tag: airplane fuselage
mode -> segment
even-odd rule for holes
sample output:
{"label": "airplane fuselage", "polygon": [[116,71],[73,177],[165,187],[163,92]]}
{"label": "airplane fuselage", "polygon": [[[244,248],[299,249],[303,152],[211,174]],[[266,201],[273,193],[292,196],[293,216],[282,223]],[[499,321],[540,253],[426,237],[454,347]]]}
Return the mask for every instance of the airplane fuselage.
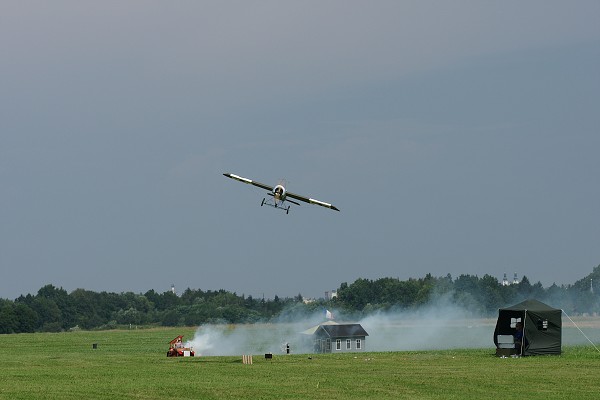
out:
{"label": "airplane fuselage", "polygon": [[286,191],[284,187],[282,185],[278,184],[273,189],[273,195],[275,202],[279,201],[281,202],[285,201],[286,197]]}

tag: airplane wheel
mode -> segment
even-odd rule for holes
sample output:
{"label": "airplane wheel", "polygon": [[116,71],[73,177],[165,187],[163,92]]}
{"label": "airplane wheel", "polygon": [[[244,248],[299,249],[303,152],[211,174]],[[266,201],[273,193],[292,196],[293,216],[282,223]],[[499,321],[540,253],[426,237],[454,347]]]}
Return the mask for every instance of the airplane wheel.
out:
{"label": "airplane wheel", "polygon": [[286,214],[289,214],[290,207],[289,205],[286,211]]}
{"label": "airplane wheel", "polygon": [[261,207],[264,205],[265,199],[263,198],[261,203]]}

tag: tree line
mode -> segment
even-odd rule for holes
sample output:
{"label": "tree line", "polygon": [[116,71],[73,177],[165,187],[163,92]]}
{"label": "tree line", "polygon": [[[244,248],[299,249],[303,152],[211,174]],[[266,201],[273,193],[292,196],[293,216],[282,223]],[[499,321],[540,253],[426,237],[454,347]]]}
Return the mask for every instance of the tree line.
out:
{"label": "tree line", "polygon": [[446,304],[456,306],[470,312],[476,317],[486,317],[497,316],[498,309],[518,303],[527,299],[536,299],[556,308],[562,309],[569,314],[578,315],[597,315],[600,311],[600,290],[592,290],[591,281],[600,282],[600,266],[597,266],[593,273],[571,285],[558,286],[554,284],[545,289],[539,281],[533,285],[525,275],[518,284],[503,285],[493,276],[485,275],[481,278],[475,275],[461,275],[455,279],[448,275],[444,277],[434,277],[429,273],[423,278],[403,281],[393,278],[383,278],[375,280],[359,279],[350,284],[342,283],[337,293],[339,305],[349,312],[359,311],[362,316],[379,311],[394,311],[415,310],[428,304]]}
{"label": "tree line", "polygon": [[418,279],[400,280],[396,278],[384,278],[373,280],[360,278],[350,284],[342,282],[335,298],[306,301],[301,294],[290,298],[259,299],[222,290],[206,291],[188,288],[180,296],[170,291],[160,293],[150,290],[143,294],[98,292],[80,289],[69,292],[49,284],[39,289],[36,295],[21,296],[14,300],[0,299],[0,333],[55,332],[77,329],[111,329],[135,326],[196,326],[209,323],[242,323],[290,321],[328,309],[335,309],[337,313],[347,317],[358,318],[380,311],[405,311],[416,310],[429,303],[442,300],[471,312],[474,317],[489,317],[497,315],[498,309],[530,298],[534,298],[573,315],[600,313],[600,290],[593,290],[592,281],[600,283],[600,265],[586,277],[570,285],[543,287],[540,281],[532,285],[525,275],[519,283],[505,286],[493,276],[461,275],[454,279],[449,275],[442,277],[434,277],[430,274]]}

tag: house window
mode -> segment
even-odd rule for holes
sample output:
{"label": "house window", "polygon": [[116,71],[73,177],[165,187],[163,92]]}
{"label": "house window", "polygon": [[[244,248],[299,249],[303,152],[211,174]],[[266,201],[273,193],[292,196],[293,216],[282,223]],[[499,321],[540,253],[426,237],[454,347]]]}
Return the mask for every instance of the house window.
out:
{"label": "house window", "polygon": [[517,323],[520,322],[521,322],[521,318],[511,318],[510,326],[511,328],[515,328]]}
{"label": "house window", "polygon": [[356,349],[361,349],[362,345],[361,339],[357,339],[356,342]]}
{"label": "house window", "polygon": [[341,339],[336,339],[336,350],[341,350]]}
{"label": "house window", "polygon": [[349,350],[351,349],[351,339],[346,339],[346,349]]}
{"label": "house window", "polygon": [[331,343],[330,339],[326,339],[326,350],[329,351],[331,350]]}

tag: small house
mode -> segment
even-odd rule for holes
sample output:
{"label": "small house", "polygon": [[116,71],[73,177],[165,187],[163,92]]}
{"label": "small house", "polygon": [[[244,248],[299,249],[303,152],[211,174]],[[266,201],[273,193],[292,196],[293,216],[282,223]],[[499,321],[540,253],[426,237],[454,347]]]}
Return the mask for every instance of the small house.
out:
{"label": "small house", "polygon": [[358,352],[364,352],[366,348],[365,341],[368,334],[360,324],[322,324],[308,331],[313,331],[312,335],[313,341],[313,348],[314,352],[319,353]]}

